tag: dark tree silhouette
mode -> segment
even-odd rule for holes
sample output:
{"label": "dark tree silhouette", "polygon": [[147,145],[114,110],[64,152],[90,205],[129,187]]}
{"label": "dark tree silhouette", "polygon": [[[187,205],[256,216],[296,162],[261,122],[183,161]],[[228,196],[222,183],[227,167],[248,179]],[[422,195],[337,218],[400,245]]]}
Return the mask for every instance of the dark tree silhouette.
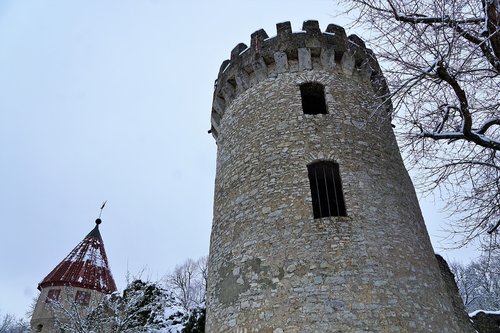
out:
{"label": "dark tree silhouette", "polygon": [[391,97],[394,107],[393,116],[400,144],[410,165],[416,168],[421,177],[416,180],[421,189],[428,192],[436,190],[445,201],[452,220],[450,224],[450,235],[458,247],[478,239],[486,249],[499,250],[500,202],[500,165],[499,161],[500,139],[499,80],[500,62],[500,0],[469,1],[465,0],[344,0],[347,11],[356,14],[355,23],[365,27],[367,34],[372,37],[368,41],[373,48],[388,80],[390,91],[374,108],[374,115],[382,112],[384,103]]}

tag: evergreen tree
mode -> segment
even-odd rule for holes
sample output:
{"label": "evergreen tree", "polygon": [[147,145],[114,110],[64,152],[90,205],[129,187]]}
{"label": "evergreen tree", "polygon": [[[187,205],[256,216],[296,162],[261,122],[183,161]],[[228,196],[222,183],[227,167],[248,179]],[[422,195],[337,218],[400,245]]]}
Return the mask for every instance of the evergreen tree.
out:
{"label": "evergreen tree", "polygon": [[204,333],[205,331],[205,322],[206,308],[204,307],[198,307],[189,312],[189,316],[186,323],[184,328],[181,333]]}

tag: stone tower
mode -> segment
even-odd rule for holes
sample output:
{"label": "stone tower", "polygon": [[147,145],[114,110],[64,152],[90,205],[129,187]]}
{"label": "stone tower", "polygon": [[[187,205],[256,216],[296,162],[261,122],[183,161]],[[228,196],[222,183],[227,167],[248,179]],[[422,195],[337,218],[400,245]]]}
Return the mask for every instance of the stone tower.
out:
{"label": "stone tower", "polygon": [[97,304],[102,297],[117,290],[116,285],[111,273],[99,228],[102,219],[97,219],[95,227],[38,285],[40,292],[31,320],[31,326],[32,332],[53,333],[60,333],[61,329],[57,328],[55,311],[61,314],[59,321],[66,318],[62,309],[66,309],[71,312],[82,314],[93,305]]}
{"label": "stone tower", "polygon": [[330,24],[323,33],[317,21],[305,21],[301,32],[292,33],[290,22],[277,24],[277,36],[270,38],[263,29],[252,34],[250,47],[240,43],[232,50],[230,59],[223,62],[216,82],[211,119],[211,130],[218,147],[213,224],[210,249],[207,300],[207,332],[268,333],[344,332],[469,332],[468,328],[460,324],[444,285],[424,223],[412,183],[403,164],[390,122],[390,101],[381,102],[380,97],[387,93],[387,87],[374,55],[357,36],[347,37],[343,28]]}

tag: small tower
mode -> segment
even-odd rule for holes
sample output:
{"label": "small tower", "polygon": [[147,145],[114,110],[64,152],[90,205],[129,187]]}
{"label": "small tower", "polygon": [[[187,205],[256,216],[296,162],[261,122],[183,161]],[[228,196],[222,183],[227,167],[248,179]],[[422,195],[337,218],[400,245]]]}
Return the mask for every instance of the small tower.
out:
{"label": "small tower", "polygon": [[347,37],[343,28],[332,24],[322,33],[317,21],[305,21],[301,32],[293,33],[289,22],[277,24],[277,36],[269,38],[263,29],[252,34],[250,46],[240,43],[232,50],[230,59],[223,62],[216,81],[211,118],[211,132],[218,144],[213,221],[210,247],[207,298],[207,332],[261,333],[370,332],[420,332],[459,333],[470,332],[468,327],[460,323],[444,284],[426,229],[412,183],[403,164],[391,125],[391,102],[384,97],[388,89],[374,54],[354,35]]}
{"label": "small tower", "polygon": [[99,230],[100,218],[98,218],[94,228],[38,285],[40,292],[31,320],[31,327],[33,332],[53,333],[61,331],[55,328],[55,320],[52,302],[57,302],[62,307],[70,308],[76,305],[84,309],[92,304],[96,304],[104,295],[117,291],[116,285],[110,270],[102,238]]}

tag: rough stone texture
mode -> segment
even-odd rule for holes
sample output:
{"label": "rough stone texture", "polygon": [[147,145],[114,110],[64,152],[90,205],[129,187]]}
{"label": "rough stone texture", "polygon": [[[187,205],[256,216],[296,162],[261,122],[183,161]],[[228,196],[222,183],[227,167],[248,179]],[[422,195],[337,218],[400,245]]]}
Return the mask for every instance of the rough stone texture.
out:
{"label": "rough stone texture", "polygon": [[[458,287],[456,283],[454,275],[450,269],[448,264],[444,258],[439,255],[435,255],[438,262],[442,278],[445,283],[446,290],[454,308],[454,312],[456,316],[458,322],[463,326],[471,325],[469,317],[467,313],[462,299],[460,295]],[[481,333],[487,333],[480,330],[478,331]]]}
{"label": "rough stone texture", "polygon": [[[222,64],[217,82],[212,113],[212,133],[218,144],[214,213],[210,250],[207,301],[207,332],[268,333],[347,332],[472,332],[457,320],[429,240],[412,183],[403,164],[390,123],[390,103],[376,109],[376,97],[388,90],[372,52],[347,38],[342,28],[331,24],[323,34],[315,21],[304,23],[304,32],[292,34],[289,22],[279,24],[277,37],[265,39],[252,36],[252,46]],[[331,160],[339,163],[347,212],[347,216],[314,219],[306,165],[317,160]],[[324,85],[328,114],[303,115],[299,85],[306,82],[318,82]],[[246,72],[247,82],[235,78],[242,71]],[[311,66],[307,66],[309,54]]]}

